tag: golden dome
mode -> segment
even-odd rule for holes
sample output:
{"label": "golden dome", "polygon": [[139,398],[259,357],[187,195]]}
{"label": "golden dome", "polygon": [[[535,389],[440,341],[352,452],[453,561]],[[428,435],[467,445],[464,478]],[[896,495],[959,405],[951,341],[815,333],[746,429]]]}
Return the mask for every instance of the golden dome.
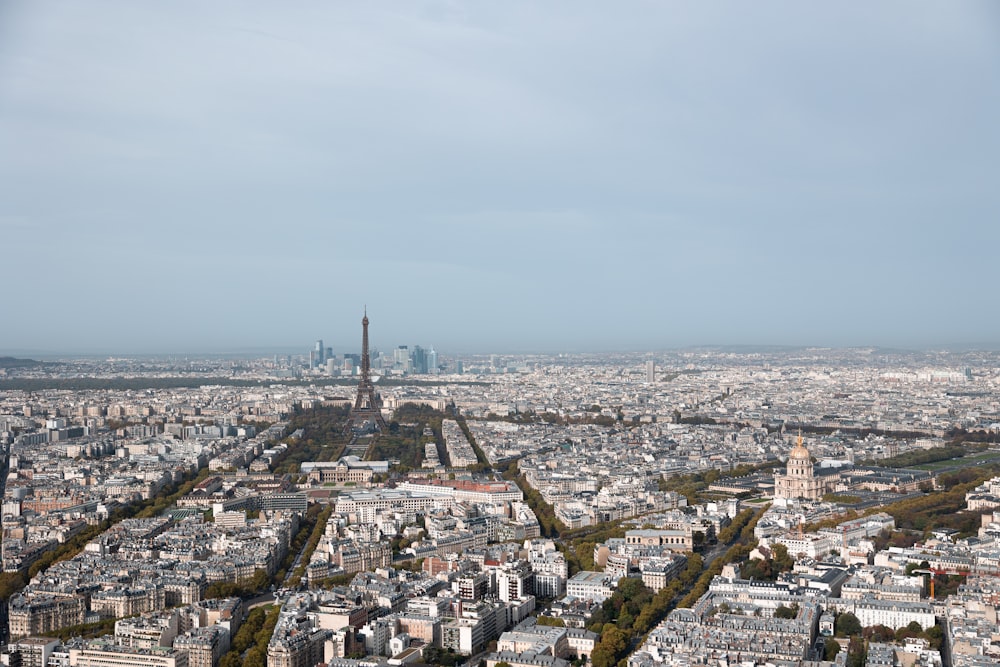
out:
{"label": "golden dome", "polygon": [[789,459],[802,460],[810,460],[811,456],[807,448],[804,447],[801,433],[798,437],[796,446],[793,447],[789,455]]}

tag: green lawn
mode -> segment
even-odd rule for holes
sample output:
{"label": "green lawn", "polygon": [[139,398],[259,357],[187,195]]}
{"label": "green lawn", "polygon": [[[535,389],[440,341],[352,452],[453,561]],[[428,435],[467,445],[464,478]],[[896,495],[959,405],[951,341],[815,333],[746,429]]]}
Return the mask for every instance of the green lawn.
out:
{"label": "green lawn", "polygon": [[936,471],[965,468],[1000,461],[1000,451],[982,451],[984,452],[973,453],[961,458],[947,460],[912,466],[915,469],[930,471]]}

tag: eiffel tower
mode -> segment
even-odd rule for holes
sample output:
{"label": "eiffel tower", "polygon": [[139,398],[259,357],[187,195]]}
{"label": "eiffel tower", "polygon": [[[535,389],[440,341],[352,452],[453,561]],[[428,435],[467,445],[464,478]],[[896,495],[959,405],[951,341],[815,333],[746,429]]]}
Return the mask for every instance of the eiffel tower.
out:
{"label": "eiffel tower", "polygon": [[354,404],[350,412],[345,429],[346,434],[354,433],[359,434],[385,431],[386,425],[381,413],[381,398],[376,392],[370,376],[370,362],[368,338],[368,328],[369,322],[365,308],[365,314],[362,321],[363,331],[361,370],[361,375]]}

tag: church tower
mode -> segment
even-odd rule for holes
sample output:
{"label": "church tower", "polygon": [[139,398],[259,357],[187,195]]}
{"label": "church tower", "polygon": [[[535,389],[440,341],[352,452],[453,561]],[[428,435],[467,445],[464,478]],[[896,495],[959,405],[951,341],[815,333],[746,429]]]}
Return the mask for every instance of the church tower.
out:
{"label": "church tower", "polygon": [[776,498],[815,500],[821,500],[825,491],[823,480],[815,477],[814,467],[809,450],[804,446],[801,433],[795,445],[790,452],[786,467],[786,474],[775,474],[775,490],[774,494]]}
{"label": "church tower", "polygon": [[798,437],[796,445],[790,452],[786,470],[788,476],[797,479],[811,479],[814,475],[814,470],[813,465],[809,451],[803,444],[803,439],[801,433]]}

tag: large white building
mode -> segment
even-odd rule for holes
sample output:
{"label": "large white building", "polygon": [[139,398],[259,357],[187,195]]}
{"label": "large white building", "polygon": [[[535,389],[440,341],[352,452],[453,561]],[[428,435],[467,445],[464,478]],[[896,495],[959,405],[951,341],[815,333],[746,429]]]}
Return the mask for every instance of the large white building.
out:
{"label": "large white building", "polygon": [[802,534],[790,533],[776,538],[775,543],[782,544],[787,548],[788,554],[794,558],[807,557],[813,559],[817,559],[825,556],[832,551],[836,551],[839,545],[840,540],[837,536],[826,533],[806,533]]}
{"label": "large white building", "polygon": [[188,667],[188,655],[187,651],[166,647],[156,647],[141,649],[136,649],[99,642],[93,642],[85,648],[74,648],[69,650],[69,661],[70,667]]}
{"label": "large white building", "polygon": [[811,456],[804,444],[800,435],[796,445],[790,452],[786,468],[786,474],[775,474],[775,498],[815,500],[820,500],[827,491],[825,487],[825,479],[816,477]]}
{"label": "large white building", "polygon": [[401,491],[407,491],[424,495],[443,496],[451,498],[458,502],[464,502],[488,504],[497,503],[507,503],[523,501],[523,493],[517,485],[512,482],[501,481],[477,482],[462,480],[427,480],[421,483],[417,481],[408,481],[398,484],[396,488]]}
{"label": "large white building", "polygon": [[925,630],[935,625],[935,618],[931,604],[923,602],[907,602],[888,600],[880,600],[869,597],[859,600],[846,601],[835,605],[840,612],[851,612],[857,617],[863,627],[882,625],[895,630],[905,627],[915,621]]}
{"label": "large white building", "polygon": [[454,498],[448,495],[437,495],[421,494],[402,490],[380,489],[372,491],[359,491],[343,493],[336,498],[335,511],[339,513],[362,512],[371,514],[370,521],[374,521],[374,512],[392,509],[414,512],[419,512],[436,507],[444,508],[453,506]]}
{"label": "large white building", "polygon": [[568,580],[566,586],[567,595],[574,598],[592,600],[601,604],[613,594],[613,585],[610,577],[602,572],[581,571]]}

